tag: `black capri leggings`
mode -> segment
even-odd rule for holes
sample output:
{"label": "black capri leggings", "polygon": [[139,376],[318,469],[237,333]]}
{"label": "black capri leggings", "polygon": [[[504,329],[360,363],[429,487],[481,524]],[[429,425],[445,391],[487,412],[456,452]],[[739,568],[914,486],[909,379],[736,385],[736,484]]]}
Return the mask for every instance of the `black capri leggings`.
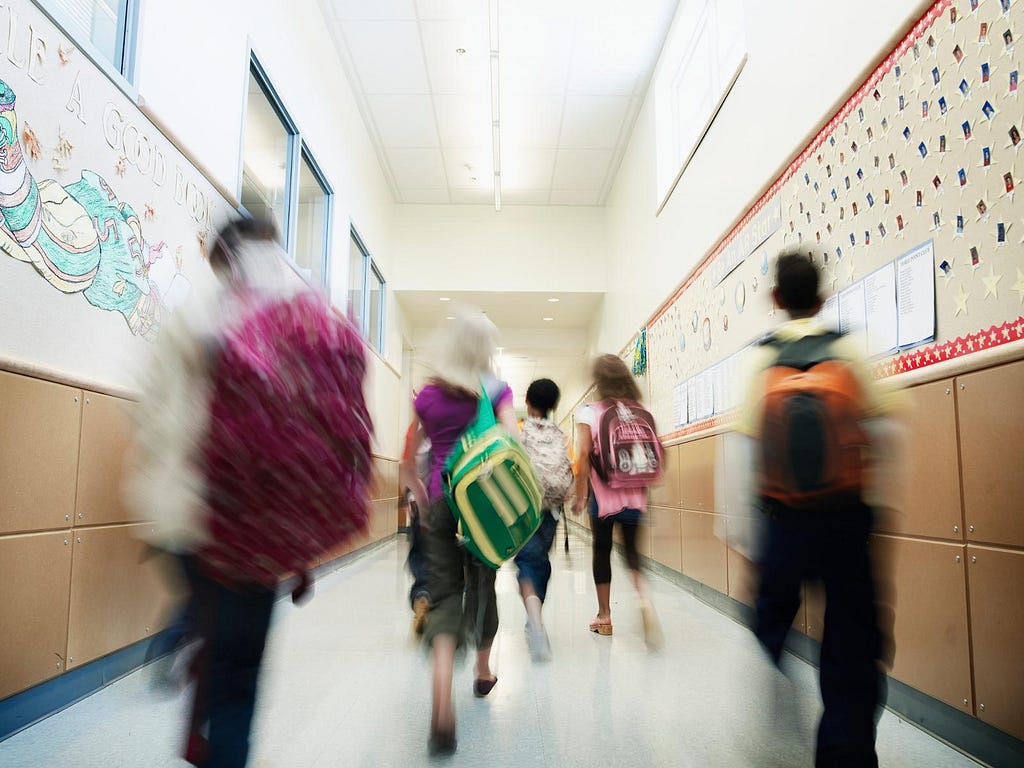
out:
{"label": "black capri leggings", "polygon": [[603,518],[592,517],[593,527],[593,576],[595,584],[607,584],[611,582],[611,566],[610,561],[613,542],[613,529],[616,522],[620,525],[623,536],[626,559],[630,569],[637,572],[640,568],[639,555],[637,548],[637,535],[639,527],[638,523],[618,519],[620,515],[613,515]]}

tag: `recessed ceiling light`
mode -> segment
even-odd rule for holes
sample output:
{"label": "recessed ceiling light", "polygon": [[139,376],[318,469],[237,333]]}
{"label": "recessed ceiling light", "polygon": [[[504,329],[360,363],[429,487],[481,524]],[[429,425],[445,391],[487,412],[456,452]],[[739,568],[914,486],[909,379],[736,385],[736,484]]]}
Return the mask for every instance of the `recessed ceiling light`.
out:
{"label": "recessed ceiling light", "polygon": [[459,55],[463,55],[466,53],[466,49],[461,47],[460,47],[456,49],[456,53]]}
{"label": "recessed ceiling light", "polygon": [[546,300],[551,303],[556,303],[560,301],[560,299],[555,297],[551,297]]}
{"label": "recessed ceiling light", "polygon": [[446,320],[452,320],[456,319],[455,316],[452,316],[450,315],[445,317]]}
{"label": "recessed ceiling light", "polygon": [[545,321],[553,321],[554,319],[553,317],[547,316],[542,318]]}
{"label": "recessed ceiling light", "polygon": [[442,302],[446,302],[450,301],[450,297],[441,297],[438,299]]}

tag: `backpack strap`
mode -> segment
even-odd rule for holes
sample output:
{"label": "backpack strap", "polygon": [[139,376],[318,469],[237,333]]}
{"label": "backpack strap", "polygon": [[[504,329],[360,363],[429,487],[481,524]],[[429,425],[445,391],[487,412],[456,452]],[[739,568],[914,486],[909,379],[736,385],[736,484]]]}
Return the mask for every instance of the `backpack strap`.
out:
{"label": "backpack strap", "polygon": [[791,341],[780,340],[776,335],[767,336],[761,343],[762,346],[769,346],[778,350],[778,356],[771,366],[786,367],[806,371],[818,364],[836,359],[833,349],[834,342],[841,338],[842,334],[834,331],[829,331],[823,334],[808,335]]}

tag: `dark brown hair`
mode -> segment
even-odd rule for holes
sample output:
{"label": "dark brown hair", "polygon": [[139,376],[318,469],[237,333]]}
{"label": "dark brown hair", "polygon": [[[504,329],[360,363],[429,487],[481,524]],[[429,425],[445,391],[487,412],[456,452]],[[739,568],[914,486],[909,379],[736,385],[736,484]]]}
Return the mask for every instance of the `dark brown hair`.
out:
{"label": "dark brown hair", "polygon": [[781,308],[797,313],[810,312],[814,310],[820,300],[819,293],[819,273],[817,268],[804,253],[789,251],[781,254],[776,263],[776,291]]}
{"label": "dark brown hair", "polygon": [[624,399],[639,402],[641,398],[640,390],[630,370],[620,358],[612,354],[605,354],[597,357],[594,362],[592,372],[595,386],[600,399]]}
{"label": "dark brown hair", "polygon": [[241,244],[248,240],[261,240],[274,241],[277,236],[276,228],[273,223],[265,220],[253,218],[239,218],[228,223],[219,231],[210,251],[209,258],[210,266],[216,271],[220,271],[226,274],[232,274]]}

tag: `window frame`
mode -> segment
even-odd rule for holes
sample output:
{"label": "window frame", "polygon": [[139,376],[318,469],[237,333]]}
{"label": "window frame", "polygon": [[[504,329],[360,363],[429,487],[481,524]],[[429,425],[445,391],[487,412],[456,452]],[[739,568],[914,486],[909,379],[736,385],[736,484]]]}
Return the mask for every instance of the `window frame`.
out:
{"label": "window frame", "polygon": [[127,96],[135,103],[140,103],[135,81],[137,65],[140,9],[142,0],[125,0],[124,14],[119,7],[117,24],[120,43],[115,54],[115,61],[111,61],[95,45],[91,39],[82,39],[73,31],[74,27],[67,15],[55,5],[55,0],[32,0],[33,4],[98,68]]}
{"label": "window frame", "polygon": [[[245,135],[249,104],[248,93],[250,77],[254,78],[268,102],[280,120],[288,135],[288,144],[285,154],[284,224],[281,234],[287,264],[301,279],[319,289],[329,292],[333,223],[334,189],[275,86],[250,39],[247,52],[248,67],[243,78],[243,105],[239,135],[238,175],[236,193],[239,214],[252,216],[241,201],[245,166]],[[299,181],[301,165],[305,160],[326,197],[321,280],[319,285],[304,275],[296,260],[298,219]]]}
{"label": "window frame", "polygon": [[[361,278],[361,305],[355,315],[361,334],[371,348],[383,357],[386,353],[386,319],[387,281],[359,233],[354,224],[350,221],[350,241],[356,245],[362,257]],[[380,282],[380,305],[377,326],[373,331],[368,327],[370,300],[369,286],[371,272]],[[348,265],[350,275],[352,265],[350,261]],[[352,290],[353,286],[349,284],[348,291]],[[348,307],[351,313],[354,308]],[[351,249],[348,250],[351,258]]]}

